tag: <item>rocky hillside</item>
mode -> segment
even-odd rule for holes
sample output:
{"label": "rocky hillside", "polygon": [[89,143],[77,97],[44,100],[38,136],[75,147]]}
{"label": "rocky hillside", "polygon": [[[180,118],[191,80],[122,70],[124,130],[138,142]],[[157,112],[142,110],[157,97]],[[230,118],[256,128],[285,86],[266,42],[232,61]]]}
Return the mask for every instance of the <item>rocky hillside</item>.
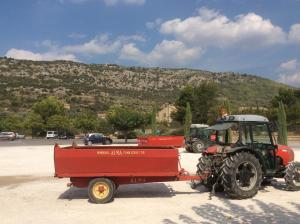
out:
{"label": "rocky hillside", "polygon": [[279,88],[283,85],[267,79],[251,75],[230,73],[215,73],[207,71],[186,69],[166,69],[156,68],[126,67],[108,64],[85,64],[65,61],[43,62],[38,62],[0,58],[0,107],[6,108],[10,110],[21,111],[26,111],[38,99],[48,95],[55,95],[62,99],[72,107],[70,108],[87,107],[93,108],[97,111],[103,111],[113,104],[124,104],[143,109],[149,108],[155,102],[160,105],[167,102],[174,102],[179,93],[179,89],[187,85],[197,85],[204,81],[212,81],[220,84],[220,98],[227,98],[237,106],[247,106],[256,105],[256,101],[260,106],[266,106],[271,98],[277,93]]}

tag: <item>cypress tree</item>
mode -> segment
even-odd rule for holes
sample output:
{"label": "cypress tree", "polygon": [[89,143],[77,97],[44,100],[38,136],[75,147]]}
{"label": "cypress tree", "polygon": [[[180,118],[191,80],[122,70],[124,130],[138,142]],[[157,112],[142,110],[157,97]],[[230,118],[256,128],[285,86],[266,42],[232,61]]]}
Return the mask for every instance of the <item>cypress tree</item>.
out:
{"label": "cypress tree", "polygon": [[190,104],[191,103],[187,102],[185,111],[184,126],[184,135],[187,139],[189,136],[189,132],[190,126],[192,122],[192,114]]}
{"label": "cypress tree", "polygon": [[229,100],[227,100],[223,102],[223,106],[226,110],[228,115],[232,114],[231,113],[231,108]]}
{"label": "cypress tree", "polygon": [[[231,113],[231,109],[229,100],[227,100],[224,102],[224,106],[226,110],[228,115],[232,114]],[[228,142],[230,142],[231,144],[232,140],[232,133],[230,128],[228,131]]]}
{"label": "cypress tree", "polygon": [[284,107],[284,104],[280,100],[277,112],[277,116],[278,132],[278,143],[283,145],[287,145],[287,130],[286,115]]}
{"label": "cypress tree", "polygon": [[157,112],[156,105],[154,105],[152,109],[151,120],[151,125],[152,135],[156,135],[157,133],[157,129],[156,116]]}

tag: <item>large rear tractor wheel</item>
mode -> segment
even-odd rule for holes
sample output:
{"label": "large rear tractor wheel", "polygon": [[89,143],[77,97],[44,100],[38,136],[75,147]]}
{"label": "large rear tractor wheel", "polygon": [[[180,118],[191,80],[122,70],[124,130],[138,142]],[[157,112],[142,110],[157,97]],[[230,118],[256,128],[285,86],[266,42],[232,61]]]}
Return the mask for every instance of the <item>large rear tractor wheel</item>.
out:
{"label": "large rear tractor wheel", "polygon": [[287,185],[287,189],[293,191],[295,191],[300,190],[300,162],[296,162],[294,161],[289,164],[286,169],[284,178]]}
{"label": "large rear tractor wheel", "polygon": [[202,153],[205,147],[205,146],[204,142],[200,140],[196,140],[196,141],[192,143],[192,149],[194,153]]}
{"label": "large rear tractor wheel", "polygon": [[[197,175],[202,176],[207,176],[207,178],[202,181],[201,184],[207,188],[210,192],[212,190],[214,185],[218,179],[218,177],[216,173],[213,168],[213,160],[212,156],[203,155],[203,156],[199,158],[199,161],[197,165]],[[218,183],[215,188],[216,191],[223,191],[223,188],[220,183]]]}
{"label": "large rear tractor wheel", "polygon": [[109,202],[113,199],[115,188],[115,187],[114,183],[110,180],[106,178],[96,178],[92,180],[91,180],[89,184],[88,191],[89,198],[93,203],[102,204]]}
{"label": "large rear tractor wheel", "polygon": [[250,198],[256,195],[260,187],[262,180],[262,172],[261,165],[258,159],[254,155],[247,152],[241,152],[233,155],[227,158],[224,162],[221,168],[221,173],[222,183],[225,192],[228,196],[232,198],[241,199]]}

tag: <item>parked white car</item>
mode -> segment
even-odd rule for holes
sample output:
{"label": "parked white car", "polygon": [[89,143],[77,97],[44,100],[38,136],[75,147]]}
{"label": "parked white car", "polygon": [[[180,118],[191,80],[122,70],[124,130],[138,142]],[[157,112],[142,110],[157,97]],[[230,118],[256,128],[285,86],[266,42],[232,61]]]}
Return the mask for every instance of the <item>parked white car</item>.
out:
{"label": "parked white car", "polygon": [[16,133],[16,139],[25,139],[25,135],[23,134]]}
{"label": "parked white car", "polygon": [[53,139],[58,138],[58,132],[56,131],[47,131],[46,138],[47,139]]}

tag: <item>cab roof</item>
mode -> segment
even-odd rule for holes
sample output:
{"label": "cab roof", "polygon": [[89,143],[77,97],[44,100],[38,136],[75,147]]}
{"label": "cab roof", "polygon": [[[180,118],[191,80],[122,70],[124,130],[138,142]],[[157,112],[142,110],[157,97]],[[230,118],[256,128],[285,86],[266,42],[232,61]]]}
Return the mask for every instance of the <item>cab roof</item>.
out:
{"label": "cab roof", "polygon": [[191,124],[191,126],[189,127],[194,128],[205,128],[210,127],[206,124]]}
{"label": "cab roof", "polygon": [[256,122],[260,122],[265,123],[270,121],[266,118],[266,117],[258,115],[228,115],[223,117],[218,121],[220,122],[224,121],[225,122]]}

